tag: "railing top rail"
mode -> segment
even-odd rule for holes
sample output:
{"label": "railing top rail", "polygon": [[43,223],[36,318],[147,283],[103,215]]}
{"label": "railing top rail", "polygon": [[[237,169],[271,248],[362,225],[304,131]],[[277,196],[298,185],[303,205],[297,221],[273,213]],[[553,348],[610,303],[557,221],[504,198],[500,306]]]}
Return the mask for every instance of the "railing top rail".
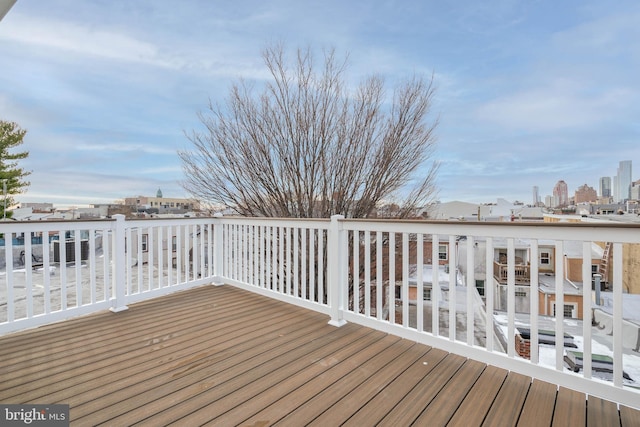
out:
{"label": "railing top rail", "polygon": [[90,229],[99,229],[110,230],[115,227],[116,219],[103,219],[101,220],[68,220],[60,221],[56,220],[36,221],[24,221],[0,222],[0,233],[7,233],[12,232],[16,233],[29,232],[56,231],[67,230]]}
{"label": "railing top rail", "polygon": [[328,229],[330,223],[330,219],[316,218],[284,218],[262,217],[245,217],[235,216],[233,217],[221,217],[217,218],[223,223],[235,223],[244,222],[255,223],[257,222],[263,225],[281,226],[285,223],[297,226],[305,226],[323,229]]}
{"label": "railing top rail", "polygon": [[404,224],[436,225],[440,226],[443,225],[467,227],[471,226],[490,227],[494,226],[501,227],[542,227],[575,228],[590,228],[590,227],[640,229],[640,222],[635,222],[631,223],[606,221],[600,222],[552,222],[530,221],[465,221],[443,220],[398,219],[381,219],[359,218],[345,218],[339,220],[344,223],[356,223],[383,224],[397,223]]}
{"label": "railing top rail", "polygon": [[213,217],[185,217],[183,218],[151,218],[141,219],[142,218],[126,220],[126,225],[128,228],[145,227],[158,227],[175,225],[180,224],[184,225],[189,224],[212,224],[215,222]]}
{"label": "railing top rail", "polygon": [[82,219],[54,219],[36,220],[38,221],[30,220],[8,220],[0,221],[0,227],[7,225],[18,225],[22,226],[32,224],[67,223],[83,223],[110,222],[114,222],[116,218],[84,218]]}
{"label": "railing top rail", "polygon": [[[382,219],[337,219],[346,230],[363,231],[379,231],[405,233],[420,233],[465,236],[490,236],[496,238],[513,238],[553,240],[602,241],[628,243],[640,243],[640,223],[557,223],[535,222],[483,222]],[[141,224],[168,225],[179,223],[250,223],[271,226],[289,226],[328,229],[331,220],[320,218],[261,218],[233,216],[228,217],[151,218],[126,220],[126,224],[137,226]],[[22,232],[70,230],[83,228],[112,229],[116,221],[113,217],[108,219],[25,221],[0,222],[0,232]]]}
{"label": "railing top rail", "polygon": [[640,243],[640,224],[616,224],[544,223],[532,223],[519,222],[515,223],[485,222],[469,222],[406,220],[378,220],[344,219],[340,221],[345,229],[357,231],[377,231],[403,233],[419,233],[464,236],[468,235],[482,237],[536,239],[542,240],[591,241],[631,243]]}

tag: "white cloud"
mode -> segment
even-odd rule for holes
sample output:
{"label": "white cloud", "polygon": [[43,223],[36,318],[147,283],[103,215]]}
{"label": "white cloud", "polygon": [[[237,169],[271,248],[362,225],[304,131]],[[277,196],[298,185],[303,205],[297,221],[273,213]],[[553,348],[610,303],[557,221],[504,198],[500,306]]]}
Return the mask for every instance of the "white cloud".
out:
{"label": "white cloud", "polygon": [[112,153],[115,152],[128,153],[133,152],[160,155],[175,155],[177,151],[165,146],[161,146],[146,144],[140,144],[125,142],[95,143],[83,143],[78,144],[75,148],[78,150],[87,151],[104,152],[108,152]]}
{"label": "white cloud", "polygon": [[147,63],[160,66],[175,67],[179,65],[161,56],[159,47],[151,43],[136,39],[126,34],[112,30],[98,28],[94,25],[82,25],[67,21],[56,20],[18,15],[11,18],[4,26],[4,31],[0,33],[0,37],[10,42],[26,44],[48,49],[53,49],[65,51],[85,56],[92,56],[115,60]]}
{"label": "white cloud", "polygon": [[476,111],[476,117],[480,120],[493,123],[508,129],[517,129],[527,131],[543,132],[579,128],[583,130],[609,122],[620,115],[633,101],[633,92],[625,88],[612,88],[601,93],[588,93],[588,88],[581,92],[572,89],[569,81],[566,85],[560,82],[550,86],[518,92],[512,95],[506,95],[490,101],[479,107]]}

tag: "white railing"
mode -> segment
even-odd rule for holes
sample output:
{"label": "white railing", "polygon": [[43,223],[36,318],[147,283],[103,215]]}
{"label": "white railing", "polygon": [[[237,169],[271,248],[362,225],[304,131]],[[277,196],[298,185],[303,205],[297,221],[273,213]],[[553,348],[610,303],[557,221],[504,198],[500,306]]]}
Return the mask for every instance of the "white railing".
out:
{"label": "white railing", "polygon": [[[640,409],[640,355],[635,344],[623,337],[623,325],[630,323],[623,319],[623,247],[627,244],[640,244],[640,227],[629,225],[542,224],[349,220],[336,216],[330,220],[288,220],[233,218],[220,219],[224,236],[222,281],[328,314],[332,325],[354,322],[590,394]],[[566,283],[580,290],[565,298],[581,298],[579,319],[566,317],[563,310],[556,310],[554,316],[542,316],[538,263],[531,262],[527,310],[523,313],[516,313],[517,267],[515,253],[523,241],[528,242],[529,259],[538,260],[541,244],[546,252],[550,245],[555,249],[553,286],[555,306],[564,308]],[[613,314],[610,327],[603,333],[592,324],[594,304],[591,284],[593,255],[591,247],[599,242],[613,242]],[[507,312],[497,312],[498,285],[494,279],[494,240],[507,243]],[[581,275],[587,279],[584,288],[567,279],[566,249],[577,246],[581,249]],[[569,350],[584,353],[578,374],[572,371],[565,360]],[[519,334],[529,338],[528,359],[518,355]],[[600,355],[612,358],[611,373],[602,367]],[[305,243],[309,234],[322,237],[319,244]],[[482,299],[476,288],[476,279],[484,282]],[[548,344],[556,337],[563,337],[560,345]],[[442,259],[441,245],[447,245],[446,260]],[[316,292],[309,292],[315,279],[319,284]],[[417,297],[424,295],[425,288],[429,288],[428,299]],[[569,344],[577,346],[564,348],[565,335]],[[424,266],[431,266],[428,277]],[[309,280],[308,287],[297,287]],[[629,372],[633,381],[625,378]]]}
{"label": "white railing", "polygon": [[[207,283],[230,284],[329,315],[334,326],[354,322],[640,409],[640,355],[628,336],[633,323],[623,319],[623,284],[628,278],[623,268],[623,252],[628,244],[640,244],[640,227],[623,225],[488,223],[348,220],[336,215],[330,220],[309,220],[250,218],[207,218],[164,220],[126,220],[16,223],[0,223],[0,231],[5,237],[5,273],[0,278],[0,334],[99,310],[121,311],[133,302]],[[594,304],[591,284],[593,245],[598,242],[613,242],[612,315],[604,333],[592,326]],[[541,247],[554,249],[553,297],[556,308],[579,297],[580,315],[568,319],[562,309],[547,317],[541,308],[548,297],[539,296],[539,271],[537,261]],[[527,313],[518,313],[516,278],[516,240],[520,251],[522,241],[528,242],[530,278]],[[565,292],[568,264],[564,254],[577,243],[581,250],[581,272],[587,285],[570,294]],[[493,278],[495,242],[507,242],[507,296]],[[565,359],[572,349],[585,354],[577,373],[569,369]],[[522,336],[529,337],[528,360],[515,352]],[[601,358],[592,364],[592,354],[611,357],[611,372],[602,373]],[[564,337],[569,332],[576,349],[552,344],[556,337]],[[13,240],[22,235],[42,235],[42,245],[27,238],[19,248]],[[506,298],[506,312],[497,312],[497,297]],[[476,289],[477,281],[482,282],[483,298]],[[48,241],[55,235],[64,245]]]}
{"label": "white railing", "polygon": [[117,215],[115,220],[0,223],[0,229],[5,245],[0,248],[0,334],[45,324],[106,309],[116,312],[127,309],[127,304],[210,282],[213,276],[213,223],[210,219],[150,220],[125,221],[123,215]]}
{"label": "white railing", "polygon": [[220,271],[224,282],[267,295],[330,315],[330,305],[328,301],[329,283],[328,271],[329,229],[330,222],[326,220],[304,220],[290,219],[286,220],[235,218],[221,218],[222,244],[220,266],[217,271]]}

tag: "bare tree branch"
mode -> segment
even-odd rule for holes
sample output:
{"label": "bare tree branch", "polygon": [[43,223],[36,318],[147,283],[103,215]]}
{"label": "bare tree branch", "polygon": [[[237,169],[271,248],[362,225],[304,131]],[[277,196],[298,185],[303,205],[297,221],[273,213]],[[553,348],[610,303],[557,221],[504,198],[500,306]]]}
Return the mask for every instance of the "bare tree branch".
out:
{"label": "bare tree branch", "polygon": [[207,112],[198,116],[207,131],[187,134],[193,147],[179,152],[185,174],[183,187],[195,197],[209,202],[231,206],[242,215],[290,217],[327,217],[338,213],[350,217],[366,217],[374,214],[382,202],[403,196],[404,202],[394,212],[403,217],[412,217],[434,197],[437,165],[433,160],[437,120],[428,120],[434,91],[433,80],[416,76],[397,87],[391,100],[387,99],[383,79],[378,76],[369,77],[351,91],[345,85],[346,59],[340,62],[334,50],[324,52],[322,65],[318,68],[311,48],[297,50],[294,63],[290,66],[282,46],[276,45],[265,48],[263,59],[272,79],[257,96],[253,87],[241,80],[232,86],[222,105],[210,104]]}

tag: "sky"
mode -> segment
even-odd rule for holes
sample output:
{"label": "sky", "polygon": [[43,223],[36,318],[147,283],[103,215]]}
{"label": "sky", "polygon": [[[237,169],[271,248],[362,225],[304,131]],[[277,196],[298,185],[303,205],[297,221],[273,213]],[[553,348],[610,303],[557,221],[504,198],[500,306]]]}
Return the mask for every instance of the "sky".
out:
{"label": "sky", "polygon": [[190,148],[186,133],[203,130],[197,115],[211,103],[223,102],[231,84],[242,78],[259,85],[269,78],[260,55],[267,45],[282,42],[291,53],[299,47],[334,48],[340,55],[349,55],[348,78],[355,83],[374,73],[384,78],[390,93],[395,83],[414,75],[434,76],[436,91],[430,119],[439,118],[435,159],[441,164],[437,180],[439,201],[495,202],[497,198],[532,203],[532,186],[538,186],[541,197],[550,194],[557,180],[566,180],[571,194],[584,183],[597,189],[600,176],[614,176],[621,160],[633,161],[633,180],[640,180],[640,2],[634,0],[604,2],[600,0],[533,1],[500,0],[443,2],[438,0],[402,1],[326,0],[319,2],[284,0],[267,1],[157,0],[18,0],[0,23],[0,119],[14,121],[28,131],[22,147],[30,154],[20,165],[31,172],[29,189],[15,198],[21,202],[46,202],[61,206],[82,206],[94,203],[107,203],[139,195],[154,196],[160,187],[165,197],[189,197],[179,183],[185,178],[177,151]]}

